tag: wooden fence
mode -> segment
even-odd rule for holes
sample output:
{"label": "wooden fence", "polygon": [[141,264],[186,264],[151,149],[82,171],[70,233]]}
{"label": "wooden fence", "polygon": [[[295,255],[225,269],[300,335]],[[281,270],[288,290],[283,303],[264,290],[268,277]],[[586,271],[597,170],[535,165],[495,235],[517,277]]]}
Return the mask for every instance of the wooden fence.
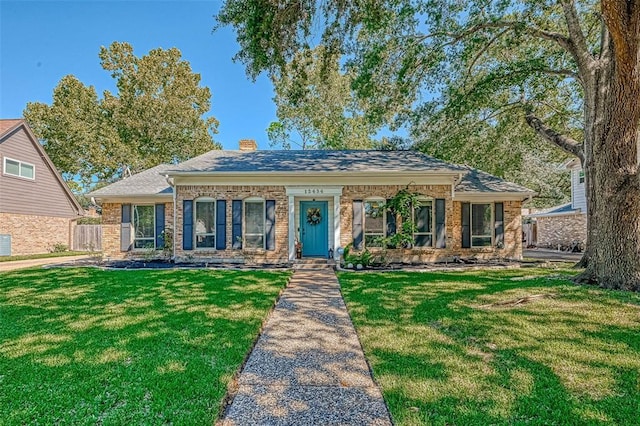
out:
{"label": "wooden fence", "polygon": [[101,225],[77,225],[74,230],[74,232],[71,250],[76,251],[102,251],[102,229]]}

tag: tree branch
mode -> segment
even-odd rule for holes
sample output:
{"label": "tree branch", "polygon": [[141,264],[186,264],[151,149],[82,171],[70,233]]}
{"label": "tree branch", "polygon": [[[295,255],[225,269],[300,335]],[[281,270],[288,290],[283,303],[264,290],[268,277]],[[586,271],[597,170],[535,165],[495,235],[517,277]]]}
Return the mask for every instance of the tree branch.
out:
{"label": "tree branch", "polygon": [[581,69],[586,70],[594,60],[590,52],[582,30],[581,24],[575,7],[574,0],[562,0],[561,3],[564,11],[570,42],[571,40],[572,49],[571,53],[573,54]]}
{"label": "tree branch", "polygon": [[579,158],[584,163],[584,154],[582,144],[569,137],[563,135],[545,125],[540,119],[529,112],[525,117],[527,123],[535,132],[549,142],[561,148],[566,152]]}

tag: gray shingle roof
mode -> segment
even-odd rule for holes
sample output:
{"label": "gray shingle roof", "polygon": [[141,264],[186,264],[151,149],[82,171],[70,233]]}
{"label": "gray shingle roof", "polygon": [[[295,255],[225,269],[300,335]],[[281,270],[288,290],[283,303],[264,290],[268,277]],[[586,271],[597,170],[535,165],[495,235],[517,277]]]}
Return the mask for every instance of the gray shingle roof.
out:
{"label": "gray shingle roof", "polygon": [[507,181],[474,168],[467,166],[461,166],[463,174],[465,173],[462,179],[455,188],[455,192],[473,192],[490,193],[507,192],[516,193],[520,192],[525,193],[533,193],[534,191],[520,185]]}
{"label": "gray shingle roof", "polygon": [[573,209],[571,202],[557,206],[535,213],[527,215],[530,217],[541,217],[559,215],[565,215],[581,213],[579,209]]}
{"label": "gray shingle roof", "polygon": [[299,151],[230,151],[214,150],[177,165],[171,164],[162,164],[90,193],[90,197],[170,195],[173,191],[163,175],[199,172],[246,172],[250,173],[289,172],[338,172],[342,171],[359,172],[435,172],[464,173],[462,180],[455,188],[456,192],[491,193],[509,192],[514,193],[532,193],[533,191],[471,167],[454,165],[415,151],[323,151],[319,150]]}
{"label": "gray shingle roof", "polygon": [[121,180],[92,192],[88,195],[92,197],[117,196],[131,196],[142,195],[146,196],[153,195],[168,195],[172,194],[172,189],[166,180],[165,175],[168,170],[177,166],[170,164],[162,164]]}
{"label": "gray shingle roof", "polygon": [[359,172],[432,172],[441,171],[454,172],[458,171],[459,167],[427,155],[413,151],[344,150],[340,151],[322,150],[281,150],[259,151],[238,151],[214,150],[177,165],[170,173],[197,172],[338,172],[342,171]]}

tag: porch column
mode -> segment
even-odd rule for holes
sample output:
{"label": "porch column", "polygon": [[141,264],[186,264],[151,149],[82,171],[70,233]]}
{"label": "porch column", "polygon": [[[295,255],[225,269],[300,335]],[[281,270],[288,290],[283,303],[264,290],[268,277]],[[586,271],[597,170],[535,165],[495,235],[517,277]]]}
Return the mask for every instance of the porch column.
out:
{"label": "porch column", "polygon": [[289,244],[288,255],[289,261],[295,261],[295,241],[296,237],[295,226],[295,195],[288,195],[288,209],[289,213],[288,218],[288,226]]}
{"label": "porch column", "polygon": [[334,230],[333,255],[335,260],[338,260],[340,256],[337,249],[340,247],[341,235],[341,221],[340,214],[341,208],[340,204],[341,196],[334,194],[333,198],[334,216],[334,224],[333,228]]}

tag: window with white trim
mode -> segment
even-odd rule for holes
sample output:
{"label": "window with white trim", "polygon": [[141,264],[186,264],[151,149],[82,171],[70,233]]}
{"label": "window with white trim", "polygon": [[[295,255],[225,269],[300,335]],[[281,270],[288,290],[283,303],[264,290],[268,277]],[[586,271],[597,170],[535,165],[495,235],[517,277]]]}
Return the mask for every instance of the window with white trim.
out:
{"label": "window with white trim", "polygon": [[584,183],[585,181],[585,174],[584,170],[580,170],[578,174],[578,177],[579,183]]}
{"label": "window with white trim", "polygon": [[470,208],[471,222],[471,247],[488,247],[492,246],[493,236],[493,213],[492,204],[488,203],[481,204],[471,204]]}
{"label": "window with white trim", "polygon": [[196,248],[215,248],[215,232],[216,228],[215,217],[215,200],[210,198],[202,198],[195,200],[195,212],[194,223],[195,245]]}
{"label": "window with white trim", "polygon": [[433,247],[433,230],[434,226],[433,224],[434,220],[433,209],[433,200],[420,200],[420,205],[413,209],[413,218],[415,227],[414,238],[414,245],[417,247]]}
{"label": "window with white trim", "polygon": [[133,205],[133,221],[132,221],[134,236],[134,249],[155,248],[155,205]]}
{"label": "window with white trim", "polygon": [[385,202],[384,200],[364,200],[364,237],[365,247],[382,247],[382,239],[385,235],[386,215],[384,206]]}
{"label": "window with white trim", "polygon": [[32,180],[35,179],[35,166],[32,164],[9,158],[5,156],[3,170],[5,174],[30,179]]}
{"label": "window with white trim", "polygon": [[244,247],[251,249],[265,249],[265,201],[261,199],[248,199],[244,201]]}

